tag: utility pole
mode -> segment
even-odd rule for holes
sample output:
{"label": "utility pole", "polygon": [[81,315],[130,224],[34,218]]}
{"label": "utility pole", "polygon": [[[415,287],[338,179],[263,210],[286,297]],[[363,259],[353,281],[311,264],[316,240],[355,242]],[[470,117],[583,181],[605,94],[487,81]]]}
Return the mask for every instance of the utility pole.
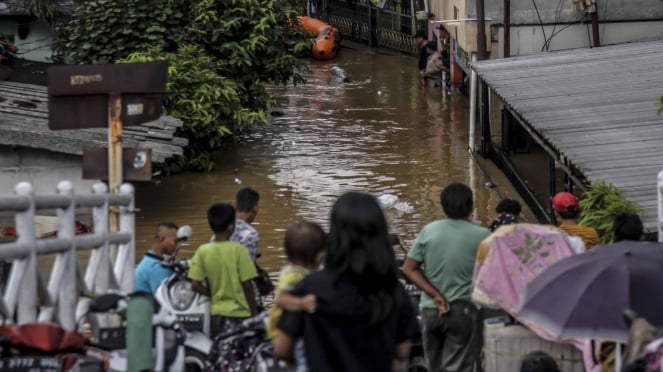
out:
{"label": "utility pole", "polygon": [[485,33],[485,19],[484,0],[476,0],[477,22],[477,60],[485,60],[487,56],[486,53],[487,45]]}
{"label": "utility pole", "polygon": [[511,12],[510,5],[510,0],[504,0],[504,31],[503,58],[510,58],[510,10]]}

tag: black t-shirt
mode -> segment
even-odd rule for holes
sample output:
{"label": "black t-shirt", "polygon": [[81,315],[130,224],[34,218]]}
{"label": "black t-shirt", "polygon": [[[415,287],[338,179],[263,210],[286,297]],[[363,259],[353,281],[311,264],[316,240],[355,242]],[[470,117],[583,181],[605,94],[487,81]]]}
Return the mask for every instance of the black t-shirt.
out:
{"label": "black t-shirt", "polygon": [[306,356],[309,370],[318,372],[331,371],[354,372],[391,371],[397,343],[415,338],[419,333],[419,329],[414,311],[403,287],[399,284],[402,295],[402,303],[383,321],[370,327],[370,305],[360,295],[357,288],[348,280],[340,280],[335,284],[333,271],[323,270],[309,275],[293,290],[293,294],[300,296],[313,293],[317,298],[317,311],[313,314],[302,312],[284,312],[279,321],[278,329],[295,338],[303,338]]}
{"label": "black t-shirt", "polygon": [[428,56],[427,49],[424,47],[422,47],[420,51],[418,66],[419,70],[425,70],[427,65]]}

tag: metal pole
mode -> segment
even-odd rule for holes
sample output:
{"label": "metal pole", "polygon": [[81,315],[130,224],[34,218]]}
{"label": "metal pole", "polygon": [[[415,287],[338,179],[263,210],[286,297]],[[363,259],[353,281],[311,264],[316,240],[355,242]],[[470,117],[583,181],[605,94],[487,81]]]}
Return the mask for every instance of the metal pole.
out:
{"label": "metal pole", "polygon": [[[477,73],[473,68],[471,73],[470,90],[470,107],[469,130],[469,134],[468,141],[469,151],[472,152],[474,151],[476,122],[476,106],[478,90],[477,87]],[[474,62],[476,61],[477,57],[476,53],[471,53],[471,61]]]}
{"label": "metal pole", "polygon": [[510,15],[511,11],[510,4],[510,0],[504,0],[504,38],[503,53],[503,57],[506,58],[510,57]]}
{"label": "metal pole", "polygon": [[[108,97],[109,117],[109,173],[108,184],[110,193],[116,193],[122,182],[122,124],[121,118],[122,108],[122,99],[120,94],[112,93]],[[118,209],[114,207],[110,209],[110,232],[118,231]],[[112,245],[110,249],[110,257],[116,257],[116,246]]]}
{"label": "metal pole", "polygon": [[599,47],[600,45],[599,23],[598,17],[598,13],[596,10],[596,6],[594,3],[593,7],[594,7],[592,14],[592,27],[594,47]]}
{"label": "metal pole", "polygon": [[487,45],[485,33],[485,17],[484,0],[476,0],[477,24],[477,56],[478,60],[485,60],[487,56],[486,52],[487,48]]}

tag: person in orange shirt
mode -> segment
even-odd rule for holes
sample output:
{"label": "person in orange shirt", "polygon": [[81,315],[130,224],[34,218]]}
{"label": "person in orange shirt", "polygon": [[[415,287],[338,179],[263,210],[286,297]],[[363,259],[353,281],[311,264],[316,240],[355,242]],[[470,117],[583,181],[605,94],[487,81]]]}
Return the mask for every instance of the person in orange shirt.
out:
{"label": "person in orange shirt", "polygon": [[567,192],[563,192],[557,194],[553,199],[552,204],[555,214],[556,221],[560,229],[564,231],[571,236],[579,236],[583,241],[587,250],[600,243],[600,238],[597,232],[594,228],[582,225],[578,225],[577,221],[580,216],[580,208],[577,197],[572,194]]}

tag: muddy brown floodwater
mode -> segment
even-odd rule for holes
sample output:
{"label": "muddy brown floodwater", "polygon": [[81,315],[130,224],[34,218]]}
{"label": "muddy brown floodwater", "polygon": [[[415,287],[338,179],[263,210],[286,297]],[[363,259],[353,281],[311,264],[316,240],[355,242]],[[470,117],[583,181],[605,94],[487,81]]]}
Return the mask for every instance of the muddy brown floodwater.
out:
{"label": "muddy brown floodwater", "polygon": [[[285,260],[282,244],[284,229],[292,222],[303,219],[315,221],[327,228],[330,208],[337,196],[349,190],[366,191],[389,200],[392,205],[386,208],[391,227],[408,246],[425,223],[444,216],[439,203],[440,190],[451,182],[464,182],[474,190],[475,202],[474,219],[486,226],[494,217],[494,209],[499,200],[497,193],[482,187],[486,179],[468,152],[467,128],[468,106],[466,96],[449,94],[441,88],[420,88],[415,58],[383,54],[364,48],[342,48],[336,59],[328,62],[313,62],[305,85],[270,88],[282,104],[283,116],[274,117],[271,125],[257,128],[226,149],[218,153],[216,170],[208,174],[190,173],[158,178],[150,183],[137,184],[137,204],[141,211],[137,214],[137,261],[151,244],[155,226],[160,220],[192,225],[194,233],[192,240],[179,254],[190,257],[198,245],[208,240],[211,234],[206,219],[206,210],[212,202],[232,201],[238,188],[249,186],[259,191],[261,197],[259,214],[254,224],[260,235],[261,265],[272,272],[278,270]],[[338,82],[331,76],[330,70],[335,64],[346,70],[350,83]]]}

